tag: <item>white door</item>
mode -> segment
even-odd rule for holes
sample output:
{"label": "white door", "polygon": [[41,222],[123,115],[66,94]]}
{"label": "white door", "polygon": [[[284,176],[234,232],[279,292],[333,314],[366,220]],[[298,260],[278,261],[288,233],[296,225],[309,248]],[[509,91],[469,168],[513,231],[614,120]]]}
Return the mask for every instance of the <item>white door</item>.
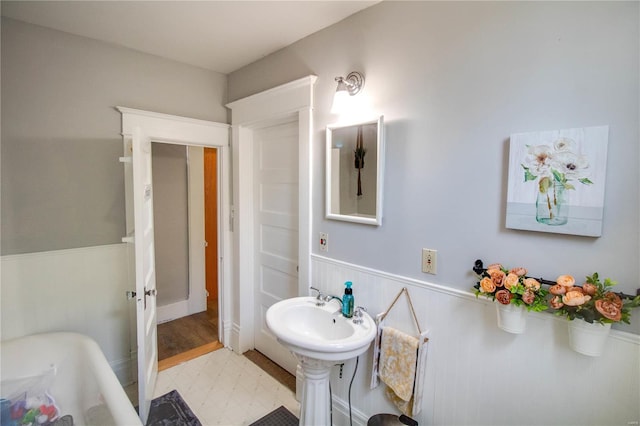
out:
{"label": "white door", "polygon": [[138,127],[133,132],[132,143],[133,189],[134,215],[134,239],[136,263],[135,277],[136,289],[138,380],[139,413],[143,424],[146,424],[158,372],[157,347],[156,296],[153,203],[152,172],[151,163],[151,141],[149,137],[142,134]]}
{"label": "white door", "polygon": [[256,303],[254,331],[255,348],[290,372],[295,375],[297,361],[290,351],[279,344],[266,326],[265,318],[266,310],[273,304],[284,299],[297,296],[298,291],[298,119],[292,121],[254,130],[254,174],[254,228]]}

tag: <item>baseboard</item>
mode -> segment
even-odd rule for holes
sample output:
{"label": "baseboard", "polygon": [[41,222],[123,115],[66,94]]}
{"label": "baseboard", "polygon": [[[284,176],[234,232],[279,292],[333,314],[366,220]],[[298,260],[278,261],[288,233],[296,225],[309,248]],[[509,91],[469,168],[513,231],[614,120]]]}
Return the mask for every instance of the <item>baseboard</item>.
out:
{"label": "baseboard", "polygon": [[349,402],[333,395],[332,400],[333,407],[332,412],[332,423],[335,425],[346,425],[351,424],[359,426],[366,426],[368,421],[368,416],[361,411],[352,406],[351,409],[351,417],[352,423],[350,423],[349,408]]}
{"label": "baseboard", "polygon": [[221,320],[222,326],[222,339],[218,339],[224,344],[225,347],[230,348],[232,347],[231,342],[231,333],[232,325],[231,321],[227,321]]}
{"label": "baseboard", "polygon": [[112,369],[119,381],[123,386],[129,385],[135,381],[133,365],[137,362],[137,358],[132,358],[128,359],[122,359],[111,362],[110,365]]}

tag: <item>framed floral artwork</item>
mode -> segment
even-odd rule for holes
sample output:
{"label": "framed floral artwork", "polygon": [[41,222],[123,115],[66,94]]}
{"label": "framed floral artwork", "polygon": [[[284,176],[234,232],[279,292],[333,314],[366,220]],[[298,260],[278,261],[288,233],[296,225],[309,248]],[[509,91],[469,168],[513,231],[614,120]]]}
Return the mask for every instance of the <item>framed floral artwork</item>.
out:
{"label": "framed floral artwork", "polygon": [[601,237],[605,188],[608,136],[608,126],[591,127],[512,134],[510,141],[506,228],[597,237]]}

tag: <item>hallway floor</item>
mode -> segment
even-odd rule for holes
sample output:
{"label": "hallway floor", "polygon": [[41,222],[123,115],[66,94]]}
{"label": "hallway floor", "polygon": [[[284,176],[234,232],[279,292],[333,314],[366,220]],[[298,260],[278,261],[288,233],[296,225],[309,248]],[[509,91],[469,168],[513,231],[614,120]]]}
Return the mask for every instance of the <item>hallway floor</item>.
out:
{"label": "hallway floor", "polygon": [[212,303],[207,305],[207,310],[202,312],[159,324],[157,329],[158,337],[158,360],[161,361],[201,346],[214,342],[218,340],[218,312],[216,303]]}
{"label": "hallway floor", "polygon": [[301,408],[295,397],[295,393],[275,379],[243,355],[239,355],[226,348],[222,348],[184,363],[159,372],[154,398],[176,388],[204,426],[223,425],[228,426],[247,425],[282,405],[299,417]]}

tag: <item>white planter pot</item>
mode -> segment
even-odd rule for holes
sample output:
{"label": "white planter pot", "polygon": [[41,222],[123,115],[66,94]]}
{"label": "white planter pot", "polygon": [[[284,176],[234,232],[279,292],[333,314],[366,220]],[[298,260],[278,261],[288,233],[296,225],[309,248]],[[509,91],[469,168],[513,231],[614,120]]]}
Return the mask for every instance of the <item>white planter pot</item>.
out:
{"label": "white planter pot", "polygon": [[603,352],[611,327],[609,323],[603,325],[599,323],[588,323],[582,320],[574,320],[569,322],[569,343],[571,348],[575,351],[588,356],[600,356]]}
{"label": "white planter pot", "polygon": [[524,307],[516,306],[512,304],[505,305],[496,302],[497,318],[497,323],[499,328],[507,332],[515,334],[520,334],[524,332],[526,327],[526,320],[528,312]]}

